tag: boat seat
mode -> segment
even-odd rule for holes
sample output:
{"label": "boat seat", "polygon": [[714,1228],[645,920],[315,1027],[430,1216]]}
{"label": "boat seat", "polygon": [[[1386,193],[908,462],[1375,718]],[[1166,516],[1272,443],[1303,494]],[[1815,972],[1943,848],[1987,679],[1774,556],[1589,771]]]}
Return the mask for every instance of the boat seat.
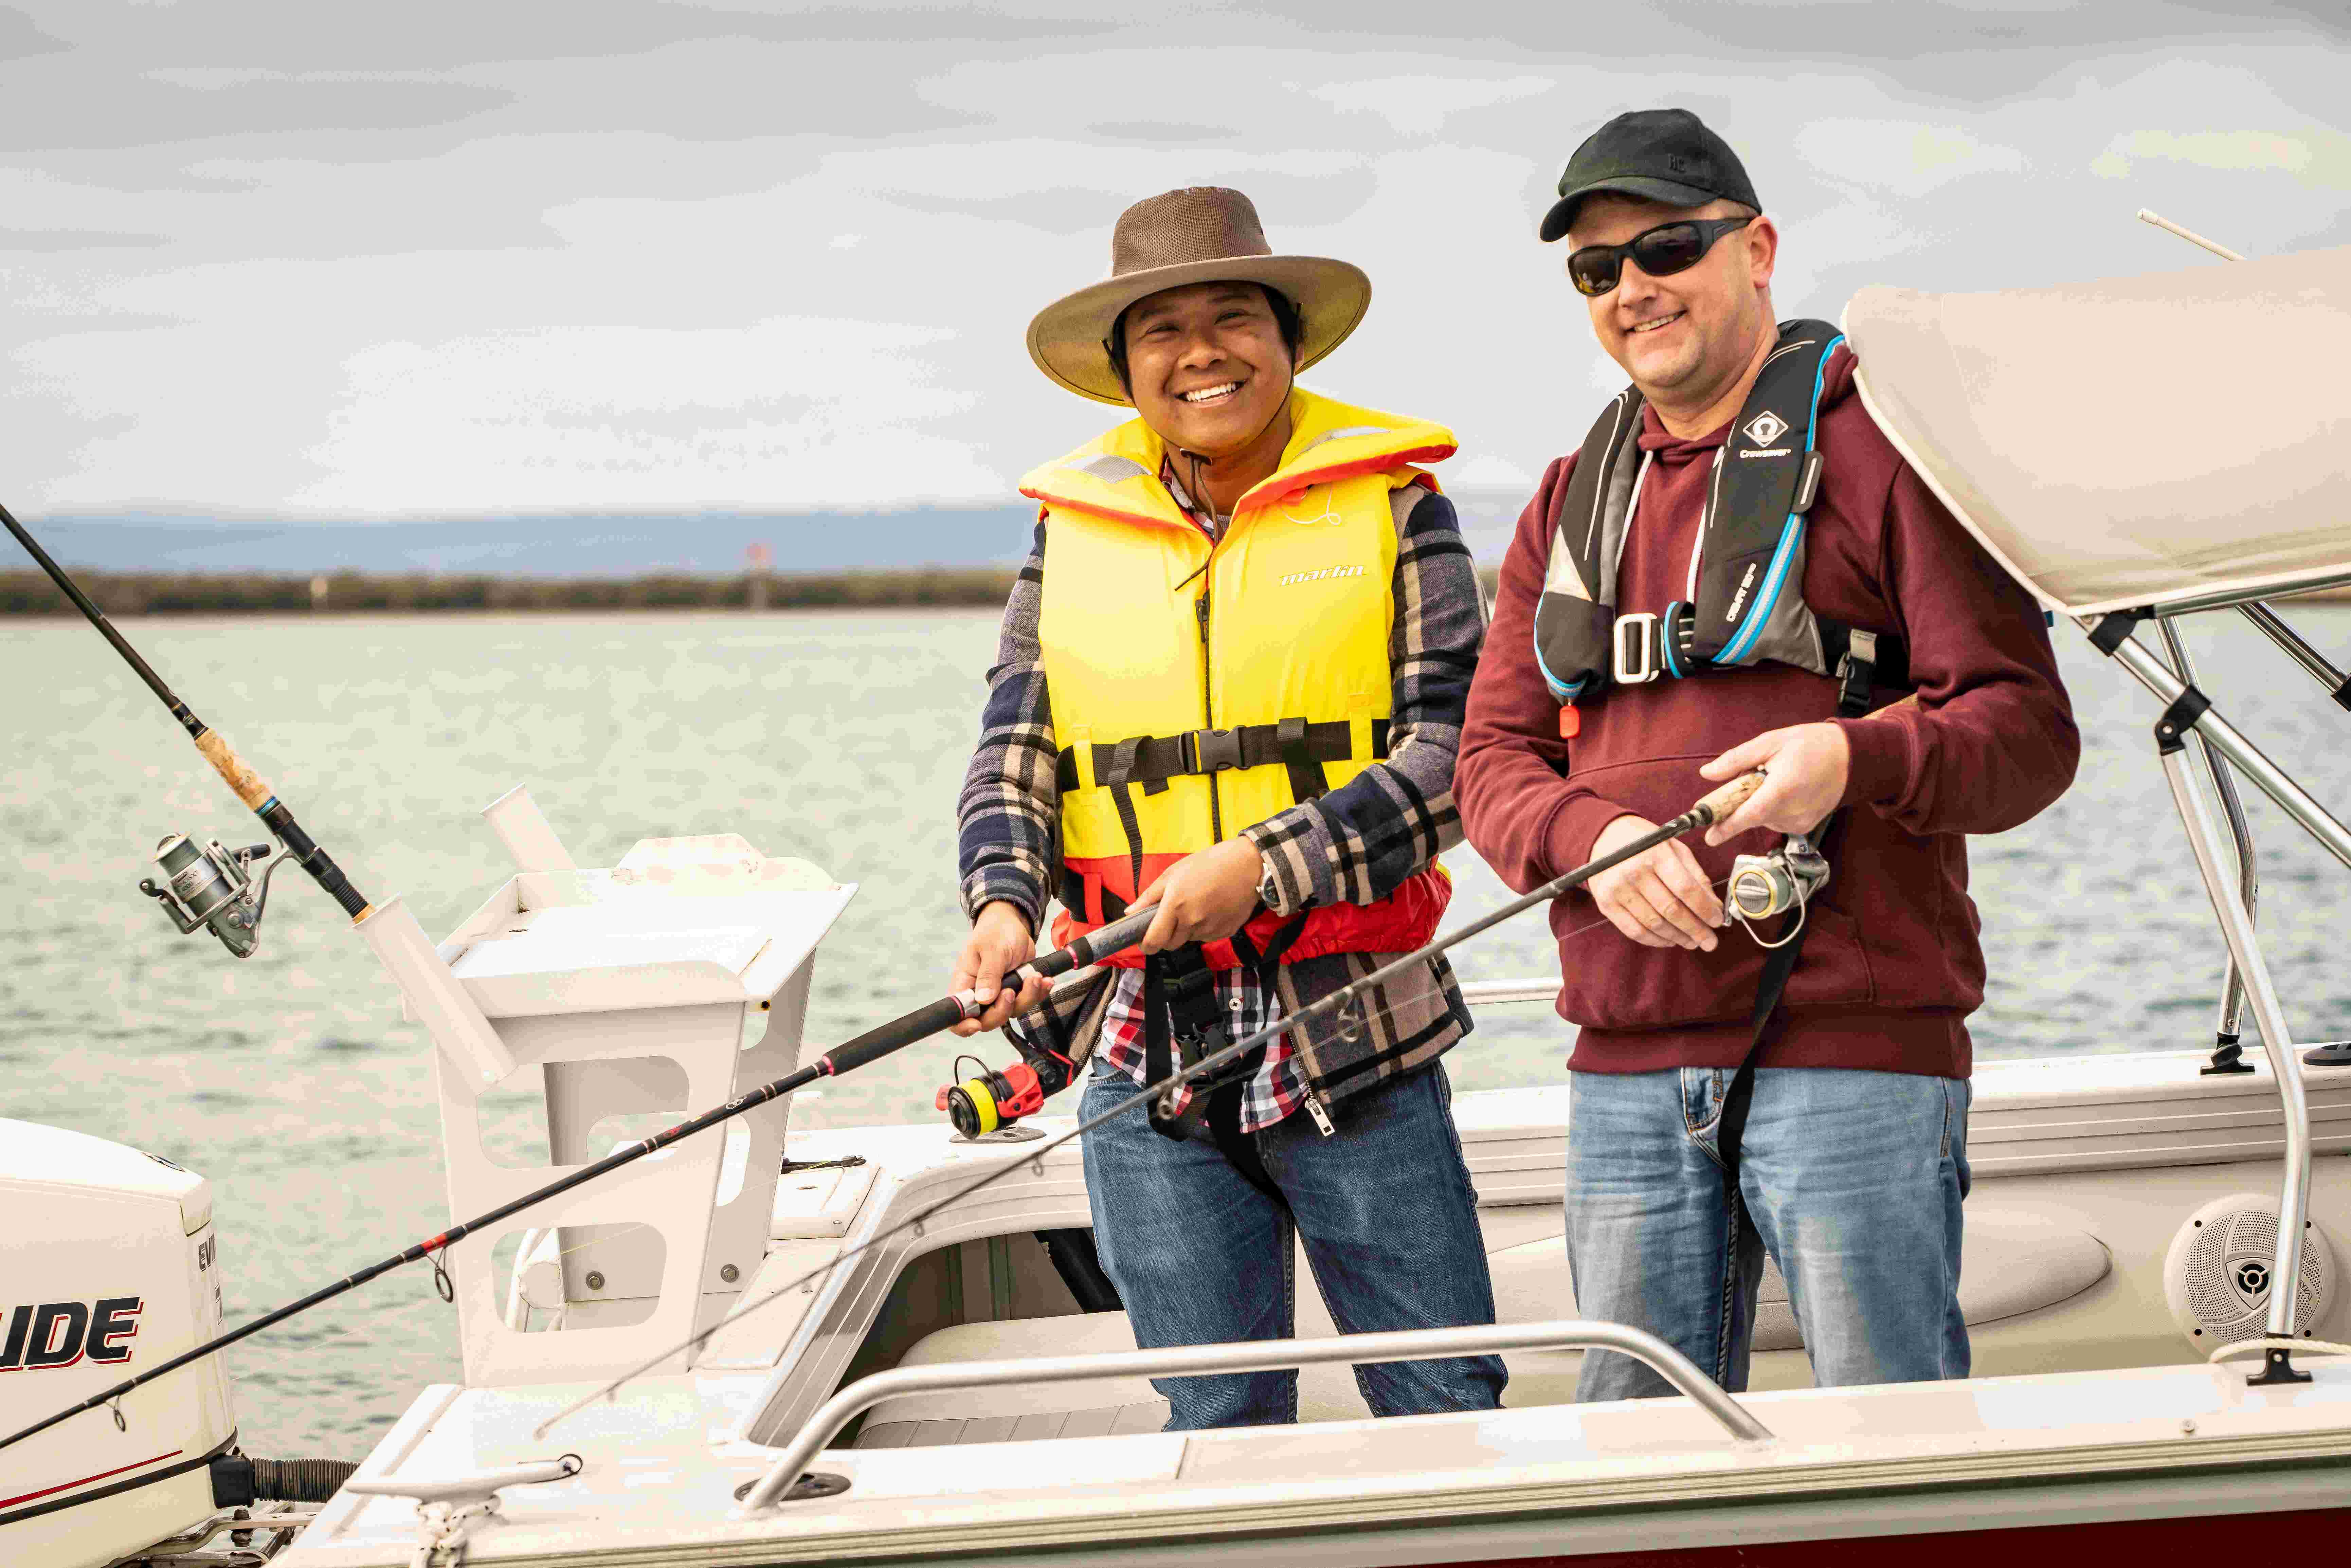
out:
{"label": "boat seat", "polygon": [[[854,1445],[859,1448],[914,1447],[1156,1431],[1167,1418],[1169,1406],[1144,1378],[1110,1378],[904,1396],[879,1404],[869,1413]],[[2103,1279],[2112,1265],[2105,1248],[2087,1234],[2026,1214],[1989,1209],[1967,1216],[1959,1303],[1970,1325],[1991,1322],[2064,1301]],[[1577,1315],[1558,1209],[1484,1211],[1499,1322],[1531,1322]],[[900,1364],[906,1366],[1134,1350],[1128,1316],[1119,1312],[961,1324],[935,1332],[914,1343]],[[1513,1408],[1571,1402],[1581,1366],[1581,1351],[1525,1351],[1504,1354],[1510,1379],[1503,1401]],[[1338,1364],[1301,1369],[1298,1414],[1301,1421],[1359,1419],[1368,1414],[1350,1366]],[[1754,1348],[1759,1353],[1801,1350],[1802,1342],[1782,1275],[1768,1260],[1759,1297]],[[1337,1333],[1301,1255],[1298,1260],[1297,1337],[1320,1339]]]}

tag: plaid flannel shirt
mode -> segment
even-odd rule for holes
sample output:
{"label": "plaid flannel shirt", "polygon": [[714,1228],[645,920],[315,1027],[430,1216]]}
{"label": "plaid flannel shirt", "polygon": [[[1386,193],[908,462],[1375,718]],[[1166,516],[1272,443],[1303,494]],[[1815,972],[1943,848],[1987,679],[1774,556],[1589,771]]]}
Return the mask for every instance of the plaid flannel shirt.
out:
{"label": "plaid flannel shirt", "polygon": [[[1398,539],[1390,648],[1393,688],[1389,757],[1323,797],[1293,806],[1242,831],[1273,870],[1278,915],[1343,901],[1365,904],[1385,895],[1462,838],[1450,785],[1467,695],[1486,622],[1486,608],[1449,500],[1417,485],[1394,493]],[[1037,931],[1060,871],[1058,761],[1039,632],[1049,521],[1041,521],[1006,610],[981,733],[959,800],[959,865],[967,915],[998,900],[1012,904]],[[1438,956],[1418,972],[1377,988],[1351,1017],[1318,1019],[1277,1040],[1243,1098],[1242,1130],[1273,1124],[1313,1095],[1325,1105],[1433,1061],[1472,1027],[1447,965]],[[1141,1082],[1140,972],[1104,967],[1016,1025],[1023,1044],[1081,1062],[1099,1047],[1106,1062]],[[1219,976],[1217,997],[1239,1028],[1293,1015],[1395,956],[1350,952],[1281,965],[1270,998],[1245,974]],[[1219,520],[1203,516],[1164,469],[1172,495],[1214,538]]]}

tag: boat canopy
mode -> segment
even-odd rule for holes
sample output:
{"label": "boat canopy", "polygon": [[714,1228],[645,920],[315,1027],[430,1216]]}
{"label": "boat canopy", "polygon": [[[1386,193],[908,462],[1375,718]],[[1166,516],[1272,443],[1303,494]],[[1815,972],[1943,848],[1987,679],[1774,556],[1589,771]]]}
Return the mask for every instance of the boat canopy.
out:
{"label": "boat canopy", "polygon": [[2351,361],[2351,246],[2043,288],[1949,295],[1876,286],[1857,292],[1844,315],[1867,408],[1905,457],[1989,550],[2053,612],[2075,616],[2237,595],[2263,598],[2351,578],[2351,402],[2342,380]]}

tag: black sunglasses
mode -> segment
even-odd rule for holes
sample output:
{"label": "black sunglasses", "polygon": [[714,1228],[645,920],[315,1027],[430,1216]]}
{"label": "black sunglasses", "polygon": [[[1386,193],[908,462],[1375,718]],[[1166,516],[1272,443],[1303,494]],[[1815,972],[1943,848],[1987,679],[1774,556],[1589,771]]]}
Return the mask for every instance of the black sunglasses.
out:
{"label": "black sunglasses", "polygon": [[1579,293],[1597,298],[1618,287],[1624,260],[1629,256],[1648,277],[1666,277],[1689,268],[1702,259],[1722,235],[1750,225],[1754,216],[1708,220],[1693,219],[1677,220],[1650,228],[1621,245],[1586,246],[1573,251],[1567,259],[1567,274]]}

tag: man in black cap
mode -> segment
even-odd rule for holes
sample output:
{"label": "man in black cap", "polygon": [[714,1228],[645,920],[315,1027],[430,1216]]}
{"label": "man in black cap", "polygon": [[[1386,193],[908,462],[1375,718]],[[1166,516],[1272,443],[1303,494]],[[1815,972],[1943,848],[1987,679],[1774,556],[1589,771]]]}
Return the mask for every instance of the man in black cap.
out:
{"label": "man in black cap", "polygon": [[[1574,455],[1553,462],[1518,526],[1468,708],[1456,788],[1468,838],[1508,883],[1522,892],[1649,831],[1717,782],[1761,767],[1769,780],[1699,847],[1677,840],[1625,862],[1552,906],[1564,979],[1557,1011],[1581,1028],[1572,1056],[1566,1238],[1579,1314],[1650,1328],[1732,1390],[1744,1386],[1764,1252],[1777,1260],[1821,1386],[1965,1376],[1970,1358],[1958,1293],[1970,1047],[1963,1019],[1981,1002],[1984,972],[1962,836],[2014,827],[2054,800],[2071,779],[2079,745],[2040,614],[1903,463],[1853,392],[1855,360],[1828,321],[1777,322],[1770,290],[1781,238],[1735,153],[1686,110],[1620,115],[1577,149],[1539,234],[1569,244],[1567,268],[1600,344],[1631,378]],[[1599,1400],[1672,1392],[1656,1374],[1620,1354],[1587,1354],[1578,1396]],[[1778,858],[1732,888],[1747,932],[1729,932],[1723,890],[1738,851]]]}

